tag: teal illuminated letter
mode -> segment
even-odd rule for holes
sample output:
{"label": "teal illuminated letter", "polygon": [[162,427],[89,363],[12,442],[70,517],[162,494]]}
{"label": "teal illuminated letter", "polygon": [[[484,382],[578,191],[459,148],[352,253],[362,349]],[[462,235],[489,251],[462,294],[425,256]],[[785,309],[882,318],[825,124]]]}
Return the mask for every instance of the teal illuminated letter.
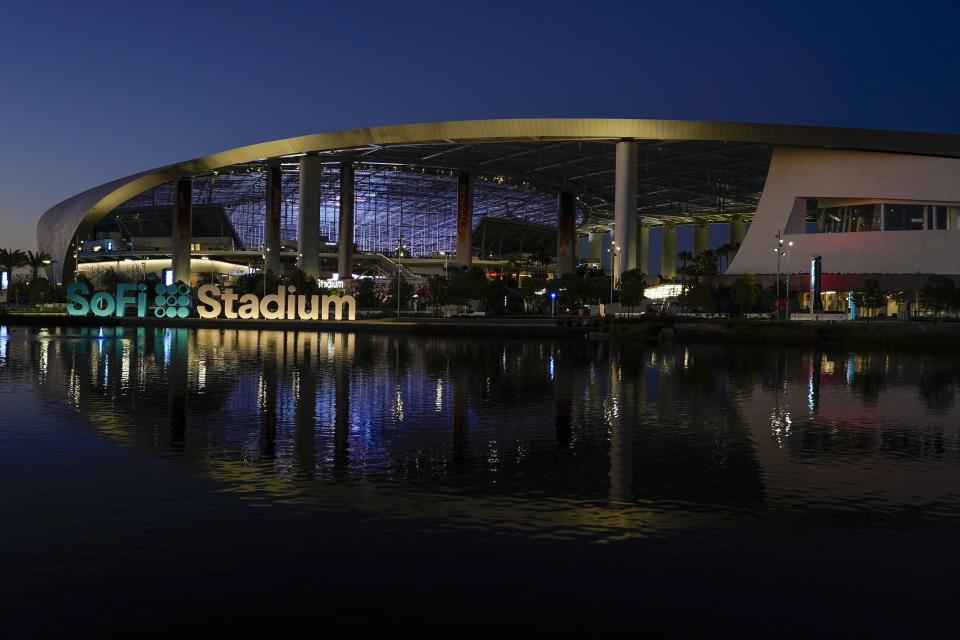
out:
{"label": "teal illuminated letter", "polygon": [[125,309],[128,304],[138,304],[137,298],[128,294],[137,290],[137,284],[121,283],[117,285],[116,300],[116,310],[115,312],[117,316],[125,316]]}
{"label": "teal illuminated letter", "polygon": [[100,317],[105,317],[113,314],[116,307],[114,296],[107,292],[97,292],[91,299],[91,310],[94,315]]}
{"label": "teal illuminated letter", "polygon": [[89,289],[86,284],[79,282],[74,282],[67,287],[66,296],[68,302],[67,311],[69,316],[84,316],[88,314],[90,310],[89,304],[84,296],[89,295]]}

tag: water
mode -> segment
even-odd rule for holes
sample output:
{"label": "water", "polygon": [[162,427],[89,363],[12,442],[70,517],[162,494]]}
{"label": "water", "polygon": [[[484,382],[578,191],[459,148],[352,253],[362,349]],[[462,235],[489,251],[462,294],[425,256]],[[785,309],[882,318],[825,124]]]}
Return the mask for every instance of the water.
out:
{"label": "water", "polygon": [[960,528],[960,361],[928,354],[564,341],[476,340],[238,330],[0,328],[0,561],[5,628],[15,636],[280,630],[302,622],[314,631],[475,634],[506,629],[659,632],[894,635],[948,629],[960,562],[956,541]]}

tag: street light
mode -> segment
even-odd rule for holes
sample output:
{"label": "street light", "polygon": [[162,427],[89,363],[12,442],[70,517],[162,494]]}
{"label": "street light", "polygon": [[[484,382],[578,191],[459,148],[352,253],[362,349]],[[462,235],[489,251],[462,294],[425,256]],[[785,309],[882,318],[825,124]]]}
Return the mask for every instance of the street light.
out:
{"label": "street light", "polygon": [[397,262],[397,316],[399,321],[401,310],[401,305],[400,301],[401,295],[401,280],[402,276],[401,269],[401,262],[403,246],[403,236],[402,221],[403,209],[402,205],[399,212],[398,229],[398,239]]}
{"label": "street light", "polygon": [[267,254],[270,250],[270,248],[265,246],[264,248],[263,263],[263,292],[264,298],[267,294],[267,272],[268,274],[267,265],[268,258]]}
{"label": "street light", "polygon": [[[53,283],[55,286],[59,284],[57,277],[57,271],[55,266],[53,272]],[[43,265],[48,265],[46,266],[52,265],[54,261],[50,259],[43,260]]]}
{"label": "street light", "polygon": [[776,235],[777,243],[775,250],[777,257],[777,266],[775,296],[775,309],[776,319],[780,320],[780,260],[782,253],[783,242],[782,235],[782,230],[778,230]]}
{"label": "street light", "polygon": [[441,251],[440,254],[444,256],[445,279],[449,281],[448,264],[449,252]]}
{"label": "street light", "polygon": [[790,277],[791,273],[790,268],[790,249],[793,245],[793,241],[788,241],[786,248],[786,264],[787,268],[786,289],[787,319],[791,320],[790,311]]}
{"label": "street light", "polygon": [[615,281],[616,267],[616,258],[618,251],[618,249],[615,242],[611,242],[611,247],[608,251],[611,255],[611,279],[610,300],[610,304],[613,304]]}
{"label": "street light", "polygon": [[556,291],[552,291],[550,292],[551,304],[551,316],[555,318],[555,303],[557,295]]}
{"label": "street light", "polygon": [[786,302],[787,308],[786,319],[790,320],[790,304],[789,300],[790,290],[790,284],[789,280],[790,276],[789,257],[790,249],[793,245],[793,241],[788,241],[785,246],[782,236],[782,230],[778,230],[776,235],[777,243],[775,250],[777,257],[776,296],[775,308],[777,319],[780,319],[780,280],[781,276],[780,263],[780,258],[785,255],[787,260]]}
{"label": "street light", "polygon": [[402,276],[401,269],[401,257],[404,246],[402,243],[402,229],[401,227],[399,242],[398,240],[397,261],[397,268],[396,272],[397,278],[397,316],[399,319],[401,312],[401,280]]}

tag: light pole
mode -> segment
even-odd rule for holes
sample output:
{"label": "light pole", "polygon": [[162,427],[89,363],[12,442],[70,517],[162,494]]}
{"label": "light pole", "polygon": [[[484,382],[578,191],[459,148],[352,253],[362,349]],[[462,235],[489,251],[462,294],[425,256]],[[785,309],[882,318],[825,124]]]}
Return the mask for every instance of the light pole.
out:
{"label": "light pole", "polygon": [[616,270],[616,258],[618,250],[615,242],[611,242],[611,247],[608,251],[611,255],[611,278],[610,299],[610,303],[612,306],[614,299],[615,278]]}
{"label": "light pole", "polygon": [[397,317],[400,318],[401,308],[401,304],[400,300],[401,296],[401,280],[402,276],[401,267],[401,262],[403,246],[402,227],[402,216],[403,210],[401,205],[399,214],[398,227],[398,240],[397,263]]}
{"label": "light pole", "polygon": [[551,302],[551,316],[555,318],[555,303],[557,294],[555,290],[550,292]]}
{"label": "light pole", "polygon": [[267,272],[268,274],[267,265],[267,254],[270,250],[270,248],[265,246],[264,248],[263,263],[263,271],[262,269],[263,277],[263,292],[264,298],[267,294]]}
{"label": "light pole", "polygon": [[776,235],[777,243],[775,250],[777,257],[776,287],[775,290],[775,316],[778,321],[780,318],[780,299],[779,295],[780,291],[780,260],[782,252],[783,241],[782,236],[782,231],[779,229]]}
{"label": "light pole", "polygon": [[445,278],[448,282],[449,278],[448,267],[448,263],[449,253],[444,251],[439,253],[444,256],[444,262]]}
{"label": "light pole", "polygon": [[402,230],[401,228],[399,243],[398,242],[397,261],[397,316],[399,319],[401,312],[401,284],[402,280],[401,263],[401,259],[403,247],[402,242]]}
{"label": "light pole", "polygon": [[786,294],[785,294],[787,309],[787,319],[791,320],[790,309],[790,277],[791,273],[790,266],[790,249],[793,245],[793,241],[788,241],[786,248],[786,260],[787,274],[785,286],[786,286]]}

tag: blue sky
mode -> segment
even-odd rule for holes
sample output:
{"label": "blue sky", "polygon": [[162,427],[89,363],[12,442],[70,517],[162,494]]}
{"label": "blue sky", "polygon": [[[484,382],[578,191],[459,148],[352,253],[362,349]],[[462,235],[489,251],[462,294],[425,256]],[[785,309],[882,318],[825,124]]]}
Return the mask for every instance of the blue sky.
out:
{"label": "blue sky", "polygon": [[326,130],[439,119],[533,116],[657,117],[831,125],[960,132],[960,49],[956,45],[958,11],[945,3],[786,3],[502,2],[260,2],[75,3],[51,2],[7,3],[0,11],[0,218],[5,234],[0,246],[34,249],[36,220],[49,207],[74,193],[129,173],[244,144]]}

